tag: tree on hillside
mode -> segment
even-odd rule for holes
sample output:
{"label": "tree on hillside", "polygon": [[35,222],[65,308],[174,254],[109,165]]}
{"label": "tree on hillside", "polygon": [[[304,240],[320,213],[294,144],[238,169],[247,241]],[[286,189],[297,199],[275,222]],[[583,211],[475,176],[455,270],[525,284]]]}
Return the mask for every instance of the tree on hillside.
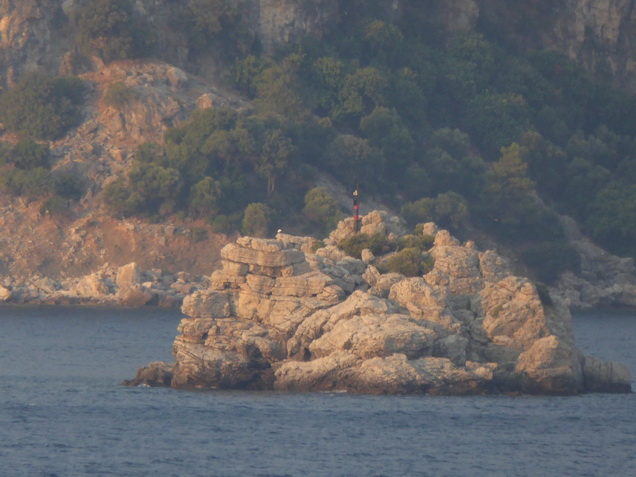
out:
{"label": "tree on hillside", "polygon": [[179,3],[178,14],[172,19],[172,25],[175,29],[186,33],[191,53],[202,54],[208,52],[215,47],[217,51],[227,58],[233,58],[237,55],[243,55],[251,49],[252,36],[245,29],[241,23],[241,15],[236,3],[230,0],[184,0]]}
{"label": "tree on hillside", "polygon": [[396,62],[402,54],[404,37],[399,28],[395,25],[379,20],[369,20],[362,26],[362,40],[364,44],[363,55],[369,55],[368,61],[376,60],[381,64]]}
{"label": "tree on hillside", "polygon": [[468,135],[458,129],[442,128],[432,132],[426,142],[428,146],[425,152],[418,160],[423,165],[431,179],[430,193],[439,194],[454,191],[470,198],[477,197],[482,191],[485,183],[486,165],[481,157],[472,153],[470,139]]}
{"label": "tree on hillside", "polygon": [[636,257],[636,185],[626,185],[619,183],[613,183],[602,189],[591,202],[588,208],[588,215],[585,221],[586,229],[590,231],[593,237],[609,248],[612,252],[623,255],[628,254]]}
{"label": "tree on hillside", "polygon": [[317,187],[308,191],[304,198],[305,206],[302,213],[319,228],[321,233],[325,234],[334,229],[342,218],[337,202],[325,187]]}
{"label": "tree on hillside", "polygon": [[17,168],[25,170],[29,170],[37,168],[49,169],[50,148],[48,144],[39,144],[31,139],[23,139],[15,145],[10,155],[12,161]]}
{"label": "tree on hillside", "polygon": [[440,72],[439,81],[440,92],[449,99],[448,105],[461,111],[476,95],[485,91],[491,83],[496,67],[497,54],[494,46],[481,35],[477,34],[462,34],[453,38],[447,50],[439,63]]}
{"label": "tree on hillside", "polygon": [[132,3],[128,0],[95,0],[87,3],[77,14],[77,43],[85,55],[98,54],[106,62],[142,56],[148,53],[152,44],[147,31],[138,19],[134,19]]}
{"label": "tree on hillside", "polygon": [[487,92],[477,95],[469,102],[464,120],[467,128],[482,149],[485,155],[490,156],[497,154],[501,148],[519,141],[522,135],[528,128],[529,112],[524,98],[517,94],[503,94]]}
{"label": "tree on hillside", "polygon": [[431,222],[435,222],[439,225],[455,231],[459,230],[467,224],[469,220],[470,214],[467,202],[461,195],[453,192],[449,192],[444,194],[440,194],[435,198],[423,198],[411,203],[404,204],[401,209],[401,213],[408,222],[412,224]]}
{"label": "tree on hillside", "polygon": [[283,172],[289,165],[290,157],[295,150],[292,139],[287,136],[280,130],[274,130],[267,133],[261,152],[258,157],[255,166],[255,171],[267,180],[267,190],[268,194],[272,194],[276,188],[276,182]]}
{"label": "tree on hillside", "polygon": [[253,203],[248,205],[245,211],[244,218],[242,223],[243,233],[250,236],[259,237],[266,237],[268,234],[271,221],[274,211],[266,205],[262,203]]}
{"label": "tree on hillside", "polygon": [[413,161],[416,148],[415,142],[412,138],[409,130],[403,123],[395,110],[377,106],[371,114],[362,118],[360,122],[360,130],[369,141],[382,152],[387,162],[386,170],[389,177],[395,180],[401,180],[408,165]]}
{"label": "tree on hillside", "polygon": [[212,217],[217,214],[220,208],[220,204],[222,193],[222,188],[220,182],[215,180],[211,177],[207,176],[192,187],[190,194],[189,206],[191,211],[201,217]]}
{"label": "tree on hillside", "polygon": [[320,57],[313,62],[306,74],[308,77],[307,83],[310,90],[309,96],[315,105],[314,107],[320,115],[329,115],[334,109],[338,102],[338,93],[342,87],[347,71],[347,66],[343,60],[333,57]]}
{"label": "tree on hillside", "polygon": [[355,186],[356,181],[361,186],[372,186],[376,191],[384,176],[385,159],[380,151],[372,146],[369,141],[352,135],[340,135],[326,148],[326,157],[329,169],[333,174],[345,181],[349,181],[348,186]]}
{"label": "tree on hillside", "polygon": [[24,76],[15,87],[4,93],[0,99],[0,114],[7,128],[14,131],[28,134],[39,139],[56,139],[60,137],[79,122],[81,118],[80,106],[83,99],[84,86],[81,80],[75,77],[48,77],[39,73],[31,73]]}
{"label": "tree on hillside", "polygon": [[523,158],[523,151],[520,144],[514,143],[507,147],[502,147],[500,159],[496,162],[492,164],[492,169],[491,180],[489,186],[489,191],[497,197],[519,198],[529,193],[534,184],[527,176],[527,164]]}
{"label": "tree on hillside", "polygon": [[264,115],[278,115],[289,120],[301,120],[307,113],[302,96],[299,91],[298,71],[302,57],[296,53],[289,56],[282,61],[267,68],[259,75],[255,81],[257,95],[255,101],[258,110]]}
{"label": "tree on hillside", "polygon": [[359,69],[353,73],[346,76],[339,94],[339,101],[332,114],[332,118],[337,119],[349,120],[356,124],[359,122],[360,118],[372,112],[376,107],[384,105],[385,91],[388,86],[388,82],[384,75],[377,69],[373,67],[368,67]]}
{"label": "tree on hillside", "polygon": [[147,163],[135,162],[129,174],[132,188],[139,196],[147,213],[155,213],[168,214],[174,212],[183,188],[183,181],[181,175],[177,170]]}
{"label": "tree on hillside", "polygon": [[508,237],[517,233],[526,212],[531,207],[532,199],[530,195],[534,184],[527,176],[527,164],[522,157],[524,152],[519,144],[514,143],[510,146],[501,148],[501,156],[499,160],[492,164],[492,170],[488,175],[486,188],[481,202],[487,216],[494,222],[499,225],[502,234]]}

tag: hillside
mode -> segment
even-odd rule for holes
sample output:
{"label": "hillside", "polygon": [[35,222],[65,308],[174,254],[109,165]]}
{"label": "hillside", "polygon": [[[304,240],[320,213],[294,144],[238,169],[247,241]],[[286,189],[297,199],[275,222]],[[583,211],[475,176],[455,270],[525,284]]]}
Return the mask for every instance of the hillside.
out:
{"label": "hillside", "polygon": [[632,71],[631,2],[566,2],[562,4],[461,0],[449,2],[326,0],[301,1],[129,0],[30,0],[18,3],[0,1],[0,62],[3,127],[0,265],[5,285],[43,275],[56,278],[84,276],[104,266],[118,267],[135,260],[143,268],[208,273],[217,262],[219,249],[236,233],[268,235],[279,228],[320,237],[348,212],[351,190],[360,187],[363,213],[380,204],[401,212],[411,226],[434,219],[464,239],[475,238],[512,258],[519,272],[550,285],[575,306],[636,305],[635,246],[636,225],[636,132],[633,120]]}

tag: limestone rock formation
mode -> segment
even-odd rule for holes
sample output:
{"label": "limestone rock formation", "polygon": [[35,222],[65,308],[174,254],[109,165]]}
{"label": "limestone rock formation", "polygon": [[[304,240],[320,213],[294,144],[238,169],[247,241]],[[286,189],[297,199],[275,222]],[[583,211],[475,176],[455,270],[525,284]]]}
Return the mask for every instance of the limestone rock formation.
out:
{"label": "limestone rock formation", "polygon": [[[613,78],[618,85],[633,92],[636,69],[633,60],[636,43],[632,33],[636,20],[636,14],[632,0],[566,0],[559,2],[548,0],[538,0],[531,2],[514,3],[500,0],[476,0],[468,3],[475,3],[479,8],[478,16],[481,21],[497,24],[501,28],[526,45],[534,44],[538,47],[561,51],[592,73],[605,78]],[[447,8],[442,8],[443,13],[448,12]]]}
{"label": "limestone rock formation", "polygon": [[11,296],[11,290],[8,289],[0,285],[0,301],[2,301],[4,302],[9,300]]}
{"label": "limestone rock formation", "polygon": [[[387,211],[375,210],[366,215],[361,217],[360,232],[368,235],[381,234],[393,237],[404,235],[406,232],[405,222],[397,216],[390,215]],[[337,227],[324,242],[328,245],[334,245],[355,234],[353,220],[353,218],[347,218],[339,223]]]}
{"label": "limestone rock formation", "polygon": [[[308,253],[311,240],[280,234],[274,239],[241,238],[222,250],[222,268],[211,274],[210,287],[187,296],[182,309],[185,315],[172,349],[177,362],[171,367],[173,388],[234,389],[270,389],[290,391],[345,391],[359,393],[420,393],[443,394],[504,393],[572,394],[590,391],[627,392],[631,390],[631,376],[623,366],[585,356],[575,347],[569,310],[558,299],[546,304],[528,279],[512,275],[504,260],[493,251],[479,252],[473,243],[462,245],[446,231],[429,224],[424,229],[435,234],[435,244],[429,252],[435,259],[433,270],[421,277],[405,277],[394,272],[387,281],[373,264],[350,258],[328,258],[335,254]],[[373,213],[363,219],[363,224],[376,224],[372,230],[395,234],[397,220],[385,214]],[[156,371],[142,369],[130,384],[149,384]],[[348,221],[343,221],[331,237],[332,248],[346,234]]]}
{"label": "limestone rock formation", "polygon": [[331,24],[335,23],[339,16],[338,2],[327,0],[260,0],[256,2],[251,2],[251,22],[258,35],[267,51],[272,51],[276,45],[285,44],[304,35],[310,35],[320,39]]}
{"label": "limestone rock formation", "polygon": [[68,304],[120,306],[138,307],[148,305],[174,308],[181,306],[186,295],[191,293],[194,297],[199,290],[209,288],[209,278],[180,272],[175,275],[166,273],[159,269],[143,270],[133,262],[121,267],[105,265],[98,270],[81,277],[58,280],[47,277],[24,281],[5,278],[0,286],[0,301],[22,304]]}
{"label": "limestone rock formation", "polygon": [[[87,4],[87,0],[0,0],[0,85],[12,84],[25,72],[40,68],[52,74],[76,74],[73,58],[75,26],[74,17],[79,9]],[[230,0],[240,13],[244,28],[268,51],[273,51],[276,47],[306,35],[321,38],[331,26],[338,23],[340,15],[338,0]],[[171,25],[175,16],[179,14],[179,6],[170,0],[137,0],[132,2],[137,13],[156,31],[156,56],[180,68],[196,67],[201,74],[219,73],[217,58],[209,58],[196,65],[191,62],[192,53],[185,34]],[[183,79],[177,74],[172,77],[179,82]]]}

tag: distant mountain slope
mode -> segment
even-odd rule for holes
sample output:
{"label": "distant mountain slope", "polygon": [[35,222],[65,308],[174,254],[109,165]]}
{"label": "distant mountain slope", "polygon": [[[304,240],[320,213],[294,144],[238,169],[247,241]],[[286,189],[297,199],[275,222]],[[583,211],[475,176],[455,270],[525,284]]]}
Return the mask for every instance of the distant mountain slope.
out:
{"label": "distant mountain slope", "polygon": [[[629,97],[596,86],[560,55],[527,56],[531,47],[561,51],[599,78],[629,91],[634,80],[633,1],[512,2],[500,0],[461,0],[420,2],[413,0],[190,0],[178,3],[167,0],[0,0],[0,81],[6,96],[35,70],[48,76],[77,75],[85,84],[80,123],[62,137],[47,140],[52,188],[72,176],[81,196],[20,194],[41,171],[22,173],[14,147],[27,136],[6,126],[3,157],[4,191],[0,197],[0,272],[6,275],[82,275],[106,263],[119,266],[134,260],[144,268],[187,269],[199,273],[208,271],[228,237],[214,233],[221,229],[231,234],[245,226],[245,207],[253,202],[266,203],[267,226],[317,234],[333,209],[305,209],[304,194],[331,173],[349,189],[360,182],[364,207],[373,197],[397,210],[401,207],[417,222],[431,214],[466,233],[472,228],[487,240],[502,240],[497,228],[516,226],[520,218],[531,224],[501,245],[519,257],[519,266],[539,280],[550,281],[579,306],[631,302],[625,287],[635,284],[633,263],[591,259],[579,248],[583,269],[567,263],[546,279],[543,250],[572,250],[550,246],[566,239],[555,213],[573,215],[587,232],[617,253],[628,254],[633,212],[612,214],[634,187],[634,138]],[[115,211],[104,205],[105,191],[116,182],[129,180],[128,188],[114,189],[120,205],[146,186],[151,174],[169,171],[180,197],[163,197],[150,213],[138,214],[140,206]],[[189,122],[193,112],[207,108],[238,111],[236,119],[212,139]],[[189,168],[196,154],[241,158],[241,169],[222,170],[219,160],[199,177]],[[164,156],[144,166],[137,146],[155,142]],[[195,206],[197,184],[211,187]],[[187,137],[200,136],[199,149],[193,153]],[[222,226],[210,226],[212,215],[222,216]],[[353,169],[350,159],[355,148],[358,162]]]}

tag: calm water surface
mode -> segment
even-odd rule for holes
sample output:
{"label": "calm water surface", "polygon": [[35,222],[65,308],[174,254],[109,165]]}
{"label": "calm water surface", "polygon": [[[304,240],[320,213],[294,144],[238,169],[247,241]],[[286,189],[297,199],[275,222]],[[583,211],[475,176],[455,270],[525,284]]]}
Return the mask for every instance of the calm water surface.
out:
{"label": "calm water surface", "polygon": [[[162,310],[112,310],[81,308],[1,308],[0,316],[0,476],[296,476],[552,476],[636,476],[636,395],[587,395],[575,397],[373,397],[338,394],[298,394],[223,392],[183,392],[166,389],[131,388],[118,385],[122,380],[133,377],[138,367],[154,360],[172,361],[171,346],[180,317],[179,312]],[[597,312],[574,316],[578,347],[600,358],[621,361],[636,371],[636,313]]]}

